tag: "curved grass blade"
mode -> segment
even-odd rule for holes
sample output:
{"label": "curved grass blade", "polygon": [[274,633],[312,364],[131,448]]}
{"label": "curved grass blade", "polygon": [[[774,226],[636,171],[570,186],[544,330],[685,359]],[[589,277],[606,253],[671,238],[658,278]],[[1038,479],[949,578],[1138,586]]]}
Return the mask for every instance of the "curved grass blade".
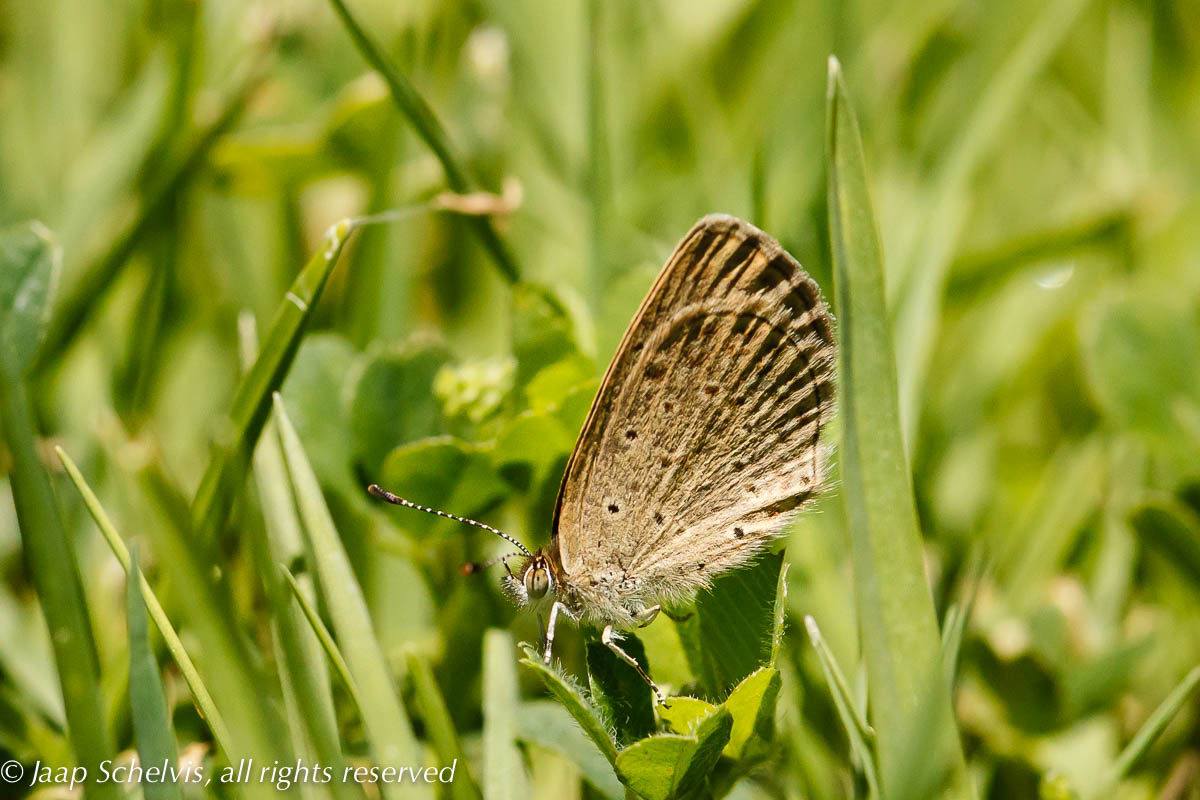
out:
{"label": "curved grass blade", "polygon": [[243,479],[252,453],[269,413],[272,393],[280,387],[292,362],[313,309],[354,225],[350,220],[342,220],[331,227],[324,238],[320,251],[310,259],[296,278],[282,301],[256,360],[239,382],[230,411],[219,428],[215,448],[192,505],[192,514],[197,534],[202,541],[211,541],[223,524]]}
{"label": "curved grass blade", "polygon": [[951,771],[957,797],[972,794],[943,676],[940,640],[933,604],[925,578],[920,536],[900,425],[896,371],[886,307],[882,259],[857,121],[848,103],[838,61],[830,57],[827,102],[827,163],[829,228],[833,266],[835,305],[840,334],[838,388],[843,430],[841,448],[843,496],[854,567],[854,577],[863,649],[869,682],[871,716],[878,731],[881,788],[885,795],[902,790],[897,782],[905,766],[905,741],[916,713],[933,703],[931,771]]}
{"label": "curved grass blade", "polygon": [[[387,58],[379,46],[371,39],[343,0],[329,0],[366,62],[384,78],[394,101],[441,164],[449,187],[456,193],[465,193],[471,190],[471,183],[466,172],[453,152],[448,135],[432,109],[411,83]],[[504,278],[510,283],[517,283],[521,277],[515,259],[497,232],[490,218],[483,216],[468,216],[467,222],[478,236]]]}
{"label": "curved grass blade", "polygon": [[[141,575],[136,548],[131,554],[126,580],[126,603],[129,645],[129,698],[140,763],[149,767],[162,764],[175,765],[178,760],[178,752],[158,665],[151,646],[146,607],[141,588]],[[146,800],[180,800],[181,794],[178,784],[170,780],[146,781],[142,786]]]}
{"label": "curved grass blade", "polygon": [[483,702],[483,791],[488,800],[526,800],[529,795],[529,783],[519,750],[516,745],[516,721],[519,694],[511,634],[499,629],[490,629],[484,635]]}
{"label": "curved grass blade", "polygon": [[[416,701],[439,764],[446,765],[457,764],[455,779],[449,786],[449,795],[456,800],[481,800],[482,795],[472,773],[444,699],[429,664],[418,654],[410,652],[407,656],[408,673],[412,681]],[[519,721],[524,712],[516,714]]]}
{"label": "curved grass blade", "polygon": [[287,568],[281,565],[279,569],[289,585],[295,600],[325,653],[354,703],[361,713],[362,703],[357,686],[344,657],[324,623],[295,578]]}
{"label": "curved grass blade", "polygon": [[817,654],[820,665],[836,709],[845,731],[852,751],[861,767],[868,786],[869,798],[881,798],[878,775],[873,747],[874,731],[866,721],[833,654],[824,641],[815,619],[809,616],[804,619],[808,635]]}
{"label": "curved grass blade", "polygon": [[1123,750],[1100,782],[1092,797],[1099,798],[1111,796],[1116,785],[1163,731],[1174,716],[1189,699],[1200,683],[1200,665],[1191,670],[1154,711]]}
{"label": "curved grass blade", "polygon": [[580,688],[566,678],[557,670],[544,664],[536,650],[524,643],[526,657],[519,662],[534,670],[542,679],[547,688],[571,715],[608,761],[615,765],[618,753],[616,744],[612,733],[602,720],[598,711]]}
{"label": "curved grass blade", "polygon": [[[417,766],[420,762],[420,751],[407,716],[394,687],[379,641],[374,632],[363,594],[299,438],[286,413],[278,393],[274,397],[275,414],[284,457],[326,607],[345,652],[347,669],[358,687],[361,711],[374,760],[379,767]],[[428,784],[417,782],[410,785],[382,784],[381,790],[385,797],[432,797]]]}
{"label": "curved grass blade", "polygon": [[[37,224],[30,224],[0,233],[0,424],[11,458],[9,477],[22,544],[50,633],[68,725],[68,733],[78,764],[97,764],[116,755],[103,712],[99,664],[93,631],[74,551],[64,529],[51,483],[36,448],[34,422],[24,379],[49,306],[60,257],[48,231]],[[111,784],[88,784],[90,797],[117,798],[120,792]]]}
{"label": "curved grass blade", "polygon": [[[139,582],[148,613],[163,637],[166,645],[190,690],[199,713],[209,726],[219,748],[231,759],[239,753],[227,726],[212,697],[164,610],[146,579],[143,575]],[[123,569],[129,571],[132,561],[126,545],[97,498],[74,463],[62,448],[58,446],[56,453],[89,512]]]}

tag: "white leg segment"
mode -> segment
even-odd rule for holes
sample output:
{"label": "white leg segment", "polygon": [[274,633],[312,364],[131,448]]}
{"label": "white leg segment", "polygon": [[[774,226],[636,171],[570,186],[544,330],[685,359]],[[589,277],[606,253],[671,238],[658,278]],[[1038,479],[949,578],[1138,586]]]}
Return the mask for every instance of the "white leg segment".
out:
{"label": "white leg segment", "polygon": [[602,643],[624,661],[636,670],[641,677],[651,688],[660,704],[665,707],[669,707],[661,691],[638,662],[622,649],[616,642],[616,635],[613,624],[609,624],[602,630]]}

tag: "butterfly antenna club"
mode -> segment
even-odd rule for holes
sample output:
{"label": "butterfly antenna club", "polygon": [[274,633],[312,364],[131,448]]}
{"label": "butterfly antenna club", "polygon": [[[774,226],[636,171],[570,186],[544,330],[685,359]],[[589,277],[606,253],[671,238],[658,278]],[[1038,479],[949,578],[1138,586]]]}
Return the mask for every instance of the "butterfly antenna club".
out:
{"label": "butterfly antenna club", "polygon": [[518,548],[526,556],[532,557],[532,553],[520,542],[513,537],[491,526],[471,519],[421,505],[416,504],[383,489],[376,484],[371,484],[368,488],[368,492],[373,496],[393,504],[417,510],[471,525],[488,531],[502,538]]}

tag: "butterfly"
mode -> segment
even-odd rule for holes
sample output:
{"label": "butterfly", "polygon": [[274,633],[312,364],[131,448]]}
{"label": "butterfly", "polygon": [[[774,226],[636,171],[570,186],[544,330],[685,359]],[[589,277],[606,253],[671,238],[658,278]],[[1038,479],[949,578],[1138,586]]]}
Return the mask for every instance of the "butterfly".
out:
{"label": "butterfly", "polygon": [[[382,499],[484,528],[511,542],[520,551],[491,560],[504,562],[503,590],[519,606],[550,604],[542,658],[549,664],[559,615],[602,628],[601,641],[640,674],[664,705],[664,696],[639,663],[620,647],[620,632],[649,624],[664,607],[683,603],[719,575],[751,561],[822,488],[828,448],[820,436],[833,411],[835,348],[832,318],[815,282],[775,239],[747,222],[723,214],[702,218],[679,243],[632,320],[603,379],[562,478],[548,547],[533,553],[513,537],[484,524],[415,504],[373,485],[368,491]],[[507,559],[521,557],[514,572]]]}

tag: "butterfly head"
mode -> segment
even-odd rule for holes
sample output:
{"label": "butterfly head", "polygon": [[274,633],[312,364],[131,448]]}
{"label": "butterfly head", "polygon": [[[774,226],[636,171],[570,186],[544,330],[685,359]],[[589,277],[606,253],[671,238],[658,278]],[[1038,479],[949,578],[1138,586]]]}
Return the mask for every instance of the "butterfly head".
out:
{"label": "butterfly head", "polygon": [[527,558],[518,567],[516,571],[509,570],[502,580],[505,592],[515,604],[521,607],[538,604],[545,598],[554,594],[556,590],[556,579],[550,561],[540,550]]}

